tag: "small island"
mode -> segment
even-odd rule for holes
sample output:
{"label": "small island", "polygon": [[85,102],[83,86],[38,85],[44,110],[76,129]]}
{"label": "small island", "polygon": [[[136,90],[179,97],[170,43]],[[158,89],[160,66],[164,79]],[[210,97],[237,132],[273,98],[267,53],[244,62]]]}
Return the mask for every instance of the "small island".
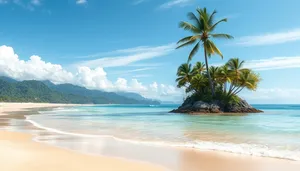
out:
{"label": "small island", "polygon": [[[210,13],[205,9],[197,8],[197,13],[188,13],[188,16],[191,22],[180,22],[179,26],[185,30],[190,31],[192,35],[179,40],[177,49],[187,46],[195,44],[188,57],[188,62],[183,64],[178,68],[176,81],[178,88],[184,88],[188,96],[179,108],[170,112],[175,113],[187,113],[191,114],[210,113],[259,113],[263,111],[254,108],[241,98],[238,95],[242,90],[247,89],[251,91],[255,91],[261,79],[259,75],[252,70],[244,67],[245,61],[241,60],[238,58],[232,58],[223,65],[213,66],[208,66],[208,59],[214,55],[217,55],[223,58],[223,55],[212,40],[215,39],[232,39],[232,35],[221,33],[215,33],[216,27],[223,22],[227,22],[226,18],[220,20],[216,22],[214,20],[216,14],[216,10]],[[204,59],[205,63],[197,61],[193,67],[190,63],[194,56],[199,50],[202,46],[204,53]]]}

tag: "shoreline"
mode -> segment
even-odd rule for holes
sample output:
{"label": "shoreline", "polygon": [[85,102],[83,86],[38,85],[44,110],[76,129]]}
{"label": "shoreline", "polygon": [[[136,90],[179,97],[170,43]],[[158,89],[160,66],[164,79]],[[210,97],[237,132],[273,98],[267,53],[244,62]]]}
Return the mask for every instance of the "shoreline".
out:
{"label": "shoreline", "polygon": [[1,150],[0,159],[0,164],[2,169],[6,171],[20,171],[18,170],[27,171],[53,170],[62,171],[68,170],[77,171],[82,171],[86,170],[87,165],[91,171],[97,171],[103,169],[113,171],[123,170],[128,171],[138,171],[142,170],[149,171],[163,171],[164,169],[157,166],[152,165],[143,163],[128,161],[124,159],[120,159],[107,157],[97,156],[83,154],[69,150],[50,146],[50,145],[40,143],[32,141],[32,136],[28,134],[4,131],[0,131],[0,152]]}
{"label": "shoreline", "polygon": [[[121,138],[111,135],[103,135],[87,134],[73,133],[60,130],[43,126],[36,122],[29,119],[28,120],[29,116],[26,116],[26,121],[30,123],[36,127],[40,129],[43,129],[47,131],[62,135],[79,137],[88,138],[94,138],[113,139],[114,141],[118,141],[122,143],[129,143],[136,144],[144,146],[156,146],[164,148],[168,148],[170,147],[178,149],[187,150],[206,151],[219,153],[223,153],[231,155],[239,155],[249,157],[257,157],[267,159],[274,159],[290,161],[295,162],[300,162],[299,158],[295,159],[291,157],[283,156],[278,156],[274,155],[274,156],[269,155],[263,156],[265,155],[258,155],[246,153],[243,153],[239,151],[228,150],[230,149],[225,150],[224,147],[228,147],[229,146],[231,147],[235,145],[234,143],[218,143],[218,149],[215,145],[215,142],[207,141],[203,141],[201,142],[207,145],[209,144],[216,147],[212,148],[202,148],[197,147],[193,144],[177,144],[165,143],[157,141],[151,141],[135,140],[131,139]],[[261,153],[267,153],[262,151],[261,151]]]}
{"label": "shoreline", "polygon": [[[86,167],[88,166],[90,171],[106,170],[113,171],[123,170],[126,171],[138,171],[142,170],[149,171],[165,171],[165,168],[144,162],[140,162],[128,160],[121,158],[108,157],[99,155],[99,156],[85,154],[72,150],[61,148],[34,141],[34,135],[27,133],[22,133],[11,131],[4,131],[0,130],[0,164],[2,169],[6,171],[20,171],[18,170],[27,171],[53,170],[62,171],[68,170],[77,171],[86,171]],[[78,106],[81,105],[65,104],[33,103],[0,103],[0,116],[7,116],[14,115],[13,112],[29,112],[34,109],[51,108]],[[15,158],[19,159],[16,162]]]}
{"label": "shoreline", "polygon": [[[260,157],[249,156],[218,151],[210,151],[212,150],[205,151],[182,147],[173,147],[169,148],[163,147],[154,147],[146,146],[135,144],[130,144],[125,142],[117,143],[109,140],[109,143],[116,143],[113,147],[108,149],[113,151],[115,149],[127,147],[131,147],[133,153],[137,153],[136,148],[140,150],[142,154],[138,154],[141,155],[152,154],[156,149],[156,156],[152,156],[157,158],[157,156],[168,158],[174,158],[174,156],[178,156],[175,163],[169,165],[175,165],[176,170],[184,171],[187,170],[193,171],[199,170],[196,168],[201,168],[204,170],[211,171],[224,170],[238,171],[242,170],[246,171],[251,170],[264,171],[265,168],[271,168],[272,171],[280,170],[288,168],[291,171],[300,169],[300,163],[298,162],[290,161],[282,159],[276,159],[272,158]],[[135,161],[137,160],[141,160],[143,161],[143,157],[135,159],[133,155],[124,154],[126,155],[119,157],[113,156],[109,156],[96,154],[97,156],[91,155],[97,157],[101,157],[98,159],[100,163],[103,158],[108,158],[114,161],[116,166],[119,160],[124,160],[130,164],[128,165],[140,166],[142,162],[143,167],[147,167],[143,170],[151,168],[150,170],[158,170],[162,168],[158,167],[154,167],[158,164],[162,164],[158,160],[153,158],[149,161],[144,162]],[[61,103],[60,106],[56,104],[44,104],[47,106],[43,106],[40,104],[30,104],[30,105],[22,103],[23,104],[18,103],[19,104],[7,104],[10,105],[18,105],[21,107],[14,111],[30,110],[43,107],[49,108],[61,107],[65,107]],[[44,148],[48,148],[65,151],[70,151],[63,148],[59,148],[48,145],[43,143],[33,142],[31,139],[30,142],[36,144],[34,145],[40,144],[44,146]],[[90,155],[84,154],[71,150],[72,154],[70,154],[70,157],[74,155],[82,155],[82,157],[88,159],[85,157]],[[6,134],[10,134],[13,138],[16,134],[20,135],[19,133],[3,131],[5,135]],[[3,132],[0,130],[0,143],[3,137]],[[8,139],[8,141],[13,141],[13,143],[20,143],[17,141]],[[6,110],[10,116],[11,111]],[[215,166],[215,162],[219,164],[219,166]],[[22,135],[20,136],[30,136],[27,134]],[[165,163],[171,162],[166,159]],[[68,106],[75,106],[73,105],[65,105]],[[0,144],[1,147],[5,145]],[[22,107],[24,104],[26,107]],[[21,149],[22,151],[27,149]],[[96,166],[100,167],[101,170],[101,166]],[[33,136],[29,137],[33,138]],[[120,170],[124,170],[123,168]]]}

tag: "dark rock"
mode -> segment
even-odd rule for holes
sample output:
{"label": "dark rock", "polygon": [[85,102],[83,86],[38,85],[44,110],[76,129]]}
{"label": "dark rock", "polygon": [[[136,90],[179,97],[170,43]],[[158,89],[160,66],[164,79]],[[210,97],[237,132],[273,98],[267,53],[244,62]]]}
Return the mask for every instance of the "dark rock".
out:
{"label": "dark rock", "polygon": [[244,100],[242,100],[239,102],[235,104],[230,104],[224,105],[222,102],[218,101],[213,101],[212,103],[208,103],[201,101],[193,101],[193,99],[187,99],[179,108],[171,111],[171,113],[187,113],[191,114],[200,113],[245,113],[259,113],[263,112],[263,111],[256,109],[250,105]]}
{"label": "dark rock", "polygon": [[217,104],[214,103],[210,105],[210,112],[213,113],[221,113],[221,109],[220,111],[221,107]]}
{"label": "dark rock", "polygon": [[209,110],[210,109],[210,105],[209,104],[202,101],[195,101],[197,102],[193,103],[193,107],[192,105],[193,109],[198,110],[200,109],[205,110]]}

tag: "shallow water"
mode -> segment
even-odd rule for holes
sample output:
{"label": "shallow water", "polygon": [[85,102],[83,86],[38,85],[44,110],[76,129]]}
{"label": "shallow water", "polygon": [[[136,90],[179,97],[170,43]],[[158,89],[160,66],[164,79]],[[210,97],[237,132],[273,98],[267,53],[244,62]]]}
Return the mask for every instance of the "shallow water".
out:
{"label": "shallow water", "polygon": [[[156,106],[142,105],[102,105],[99,106],[63,108],[51,111],[43,111],[41,115],[33,115],[27,116],[27,121],[38,127],[45,129],[49,131],[59,133],[58,135],[49,137],[42,136],[36,138],[36,140],[68,148],[72,148],[70,143],[67,140],[73,137],[79,139],[82,144],[88,144],[89,147],[93,146],[92,150],[96,152],[99,144],[98,138],[112,138],[118,141],[123,141],[154,146],[171,146],[191,148],[206,150],[214,150],[258,156],[280,158],[294,160],[300,160],[300,105],[256,105],[254,106],[266,112],[262,114],[248,114],[237,116],[203,115],[193,115],[171,114],[167,112],[177,107],[176,105],[160,105]],[[64,142],[58,140],[64,140]]]}

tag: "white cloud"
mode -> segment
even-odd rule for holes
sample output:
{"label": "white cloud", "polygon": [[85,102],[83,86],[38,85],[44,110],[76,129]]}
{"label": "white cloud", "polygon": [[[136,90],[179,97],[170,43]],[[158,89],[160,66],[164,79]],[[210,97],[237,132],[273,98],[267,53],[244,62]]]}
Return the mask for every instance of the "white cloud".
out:
{"label": "white cloud", "polygon": [[267,59],[254,60],[246,61],[245,67],[251,68],[255,70],[273,70],[277,69],[296,68],[300,68],[300,56],[296,56],[294,57],[275,57]]}
{"label": "white cloud", "polygon": [[20,60],[18,56],[14,52],[13,48],[11,47],[4,46],[0,46],[0,73],[13,78],[18,79],[35,79],[39,80],[48,79],[56,83],[71,82],[73,79],[73,74],[63,69],[61,65],[59,65],[43,62],[39,56],[31,56],[29,60],[28,61]]}
{"label": "white cloud", "polygon": [[107,79],[107,74],[104,70],[103,68],[99,67],[93,70],[87,67],[80,67],[79,66],[78,71],[75,75],[75,80],[74,78],[73,83],[86,87],[90,89],[100,89],[105,90],[112,91],[114,87],[112,83]]}
{"label": "white cloud", "polygon": [[8,0],[0,0],[0,4],[4,4],[8,3]]}
{"label": "white cloud", "polygon": [[77,4],[86,4],[87,2],[87,0],[77,0],[76,3]]}
{"label": "white cloud", "polygon": [[170,8],[175,6],[179,6],[182,7],[187,5],[194,1],[195,0],[171,0],[159,6],[159,8],[165,9]]}
{"label": "white cloud", "polygon": [[112,72],[109,74],[120,74],[124,75],[125,74],[138,72],[143,71],[153,70],[157,68],[155,67],[146,67],[142,68],[134,69],[133,70],[119,71]]}
{"label": "white cloud", "polygon": [[56,84],[67,83],[71,83],[76,85],[83,86],[90,89],[95,89],[107,91],[125,91],[139,93],[144,96],[150,98],[155,98],[161,100],[181,100],[181,90],[174,87],[161,84],[161,86],[159,86],[155,83],[149,85],[145,85],[137,80],[136,78],[129,81],[123,78],[118,78],[116,82],[114,83],[107,78],[107,74],[104,69],[105,68],[99,67],[92,69],[83,65],[79,66],[75,72],[70,72],[64,69],[61,65],[57,64],[53,64],[42,60],[41,57],[35,55],[30,57],[30,59],[26,61],[24,60],[20,60],[17,54],[15,54],[13,47],[4,46],[0,46],[0,75],[7,76],[19,80],[49,80]]}
{"label": "white cloud", "polygon": [[[175,43],[159,46],[154,47],[142,46],[134,48],[117,50],[112,52],[100,53],[92,55],[84,56],[84,58],[90,58],[88,57],[94,58],[98,57],[99,59],[83,61],[80,62],[75,64],[75,66],[84,65],[82,66],[87,66],[92,68],[100,66],[101,67],[113,67],[124,66],[136,62],[149,59],[167,55],[171,53],[175,49],[176,45]],[[107,55],[111,54],[117,56],[104,57],[100,55],[104,55],[103,54]]]}
{"label": "white cloud", "polygon": [[274,33],[268,33],[259,35],[251,36],[247,36],[239,38],[235,44],[243,46],[255,46],[268,45],[279,44],[296,41],[300,40],[300,29],[295,29],[293,30],[280,32]]}
{"label": "white cloud", "polygon": [[[43,0],[0,0],[0,4],[5,4],[12,3],[22,7],[26,9],[31,10],[31,11],[35,9],[35,7],[41,5]],[[73,0],[77,2],[75,3],[80,5],[88,3],[88,1],[86,0]]]}
{"label": "white cloud", "polygon": [[142,78],[153,77],[153,75],[149,74],[139,74],[141,75],[137,75],[131,76],[134,78]]}
{"label": "white cloud", "polygon": [[[291,57],[275,57],[263,59],[253,60],[246,60],[245,63],[244,67],[253,69],[257,71],[271,70],[275,70],[293,68],[300,68],[300,56],[295,56]],[[218,63],[216,64],[211,64],[215,66],[220,66],[224,64]]]}
{"label": "white cloud", "polygon": [[300,90],[299,88],[295,89],[296,88],[292,89],[274,88],[261,88],[254,92],[246,92],[241,94],[242,97],[248,100],[249,100],[250,103],[255,104],[261,104],[259,103],[268,104],[299,104],[300,102],[300,96],[297,96],[297,94],[300,94]]}
{"label": "white cloud", "polygon": [[41,3],[41,1],[39,0],[31,0],[31,4],[36,5],[40,5]]}

